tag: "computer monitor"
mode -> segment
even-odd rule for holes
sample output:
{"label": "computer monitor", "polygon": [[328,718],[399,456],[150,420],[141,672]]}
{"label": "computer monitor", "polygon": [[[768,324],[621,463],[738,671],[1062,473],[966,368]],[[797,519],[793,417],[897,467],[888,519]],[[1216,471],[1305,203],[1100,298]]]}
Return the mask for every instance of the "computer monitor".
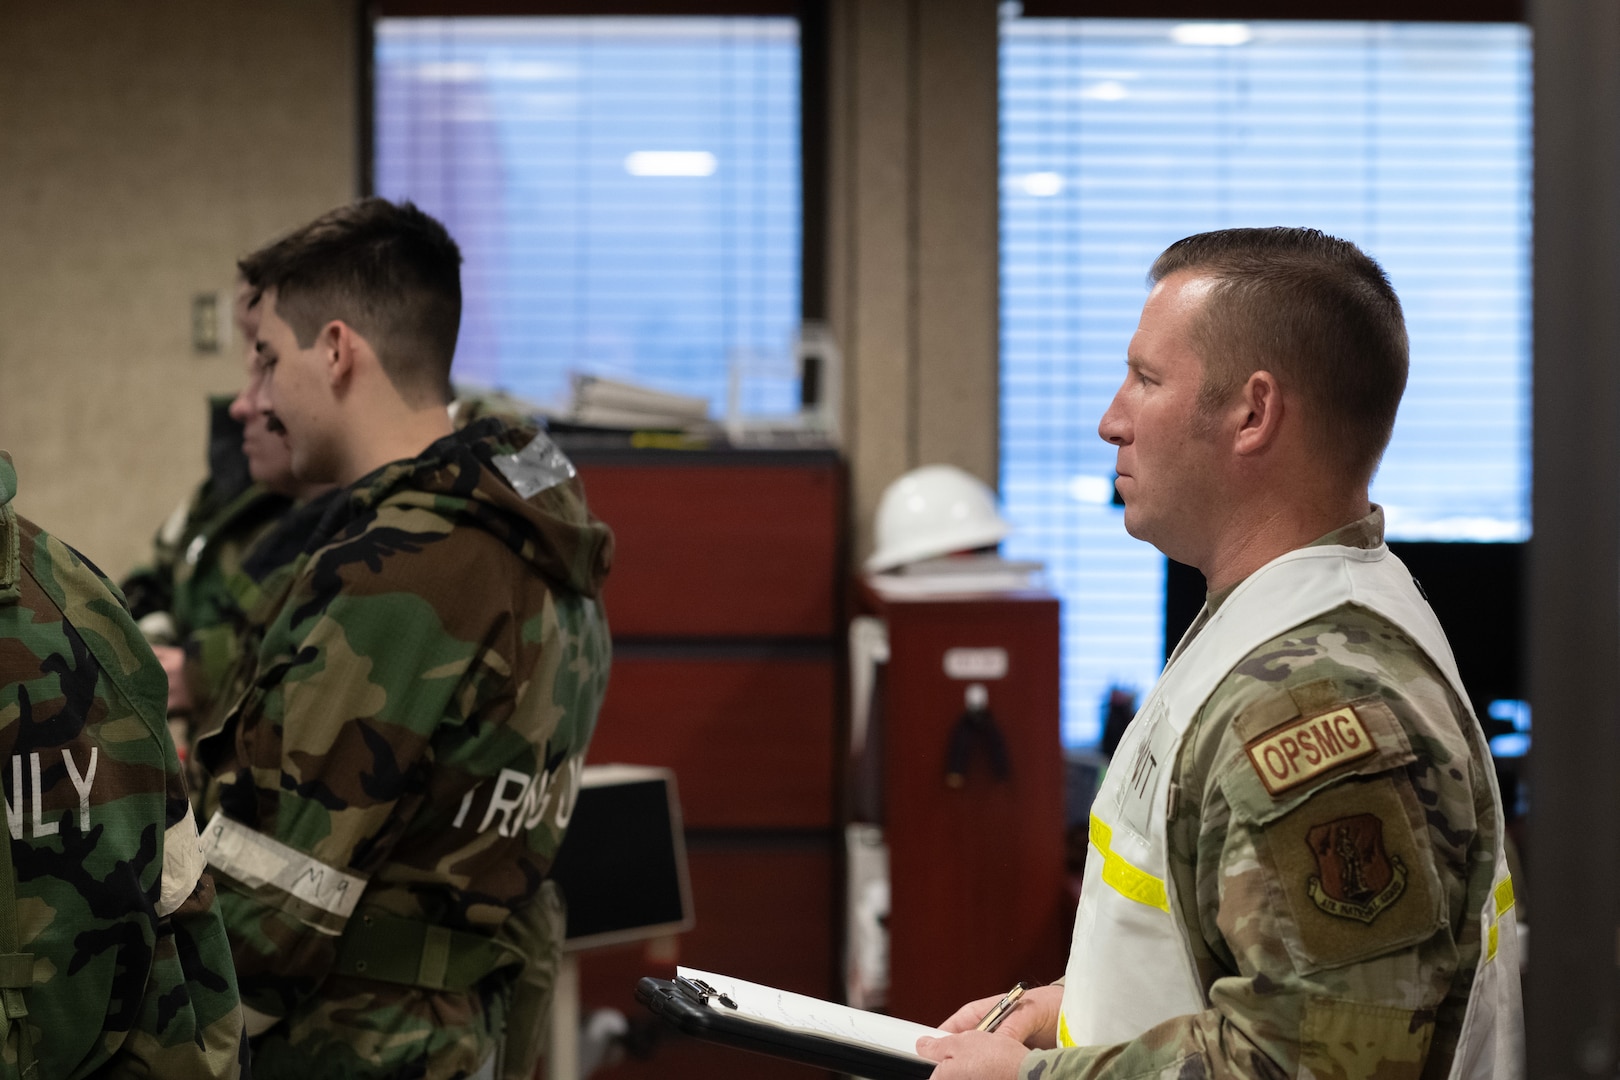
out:
{"label": "computer monitor", "polygon": [[[1526,701],[1524,586],[1526,547],[1525,543],[1393,542],[1389,547],[1405,563],[1435,611],[1449,639],[1465,686],[1481,719],[1487,715],[1489,703],[1499,700]],[[1167,560],[1165,611],[1165,654],[1169,655],[1202,606],[1205,594],[1205,580],[1196,569]]]}
{"label": "computer monitor", "polygon": [[567,907],[566,950],[573,951],[664,936],[692,929],[694,919],[682,823],[674,775],[669,769],[624,765],[586,766],[577,803],[550,875],[562,891]]}

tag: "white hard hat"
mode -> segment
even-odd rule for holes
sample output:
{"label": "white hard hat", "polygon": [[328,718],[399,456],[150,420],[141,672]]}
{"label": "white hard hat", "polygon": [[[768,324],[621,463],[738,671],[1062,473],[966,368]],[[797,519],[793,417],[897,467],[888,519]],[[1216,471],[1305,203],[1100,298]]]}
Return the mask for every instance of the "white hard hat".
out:
{"label": "white hard hat", "polygon": [[1010,533],[1011,527],[997,512],[994,494],[986,484],[960,468],[948,465],[931,465],[912,470],[892,483],[884,492],[875,516],[875,550],[865,563],[868,572],[880,572],[908,563],[996,544]]}

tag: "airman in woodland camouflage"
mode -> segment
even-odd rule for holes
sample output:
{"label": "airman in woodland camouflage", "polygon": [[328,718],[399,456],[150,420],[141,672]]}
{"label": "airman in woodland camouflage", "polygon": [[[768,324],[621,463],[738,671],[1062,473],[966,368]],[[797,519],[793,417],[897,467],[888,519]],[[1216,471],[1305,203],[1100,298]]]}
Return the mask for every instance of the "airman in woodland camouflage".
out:
{"label": "airman in woodland camouflage", "polygon": [[241,453],[240,424],[228,417],[229,398],[210,400],[214,431],[210,441],[210,474],[166,520],[154,538],[151,559],[125,577],[121,584],[145,637],[176,675],[170,711],[182,714],[208,700],[208,688],[231,664],[229,625],[232,608],[228,580],[239,569],[246,551],[294,503],[292,498],[251,480]]}
{"label": "airman in woodland camouflage", "polygon": [[[123,585],[139,624],[169,676],[171,728],[183,759],[195,737],[217,727],[251,676],[257,648],[287,588],[297,559],[340,490],[330,484],[305,484],[292,474],[289,448],[279,425],[257,406],[266,372],[254,346],[259,324],[259,297],[255,284],[243,276],[232,309],[237,332],[246,347],[246,380],[237,395],[211,399],[210,473],[193,495],[174,512],[155,538],[152,562],[129,575]],[[458,430],[485,416],[499,416],[514,426],[533,422],[534,405],[501,391],[463,387],[449,406],[453,425]],[[206,776],[193,772],[194,787],[206,789]]]}
{"label": "airman in woodland camouflage", "polygon": [[994,999],[968,1003],[945,1023],[952,1036],[919,1042],[940,1078],[1066,1080],[1138,1077],[1503,1078],[1522,1076],[1516,933],[1501,810],[1488,750],[1439,624],[1405,569],[1383,544],[1383,512],[1367,500],[1368,483],[1388,440],[1407,373],[1407,342],[1398,300],[1379,267],[1351,245],[1308,229],[1238,229],[1187,238],[1160,255],[1122,385],[1099,428],[1116,448],[1127,530],[1206,574],[1208,600],[1126,733],[1092,808],[1090,846],[1066,980],[1028,993],[994,1034],[972,1030]]}
{"label": "airman in woodland camouflage", "polygon": [[610,643],[597,593],[611,558],[611,533],[589,515],[571,465],[545,436],[491,416],[453,433],[446,405],[460,306],[459,251],[440,225],[411,206],[370,199],[332,212],[243,261],[245,274],[264,288],[258,351],[268,375],[259,407],[285,429],[296,475],[344,484],[280,585],[243,696],[196,754],[216,779],[204,840],[230,935],[260,1078],[527,1076],[533,1067],[532,1040],[545,1010],[561,931],[560,908],[545,879],[575,803],[583,757],[606,684]]}
{"label": "airman in woodland camouflage", "polygon": [[211,879],[205,870],[179,766],[164,720],[165,678],[115,589],[73,551],[14,512],[16,475],[8,456],[0,455],[0,761],[10,838],[0,849],[0,1068],[7,1075],[56,1078],[146,1076],[196,1078],[245,1076],[247,1048],[233,967]]}
{"label": "airman in woodland camouflage", "polygon": [[306,484],[292,475],[286,441],[262,413],[248,407],[264,374],[253,347],[260,320],[252,283],[239,279],[232,317],[245,348],[247,381],[234,399],[212,399],[208,476],[188,501],[177,508],[155,537],[152,563],[135,571],[123,582],[132,610],[169,677],[169,712],[194,722],[175,727],[184,752],[196,730],[196,722],[222,707],[222,687],[239,660],[245,608],[235,578],[253,546],[295,508],[330,489],[330,485]]}
{"label": "airman in woodland camouflage", "polygon": [[209,546],[222,531],[234,533],[233,524],[240,517],[260,518],[256,505],[265,493],[253,484],[241,446],[241,425],[228,415],[232,396],[215,394],[209,398],[208,476],[166,518],[154,537],[150,559],[133,570],[119,584],[149,642],[175,643],[181,635],[181,626],[208,621],[215,582],[230,572],[240,554],[239,549],[226,559],[223,567],[216,567]]}
{"label": "airman in woodland camouflage", "polygon": [[[192,687],[188,736],[214,730],[244,691],[253,674],[264,633],[277,614],[309,542],[329,509],[342,500],[342,489],[323,484],[307,490],[290,477],[290,455],[280,430],[266,433],[265,443],[273,438],[280,448],[264,445],[251,454],[256,476],[271,472],[286,479],[276,486],[300,491],[304,496],[290,503],[268,527],[255,535],[231,572],[223,576],[215,593],[216,619],[206,632],[194,632],[194,638],[207,636],[207,648],[186,650],[202,658],[201,663],[187,665],[186,676]],[[533,405],[500,391],[457,388],[449,412],[455,431],[493,415],[512,428],[534,425]],[[246,414],[245,429],[255,431],[265,424],[265,414],[254,406],[262,392],[262,373],[256,354],[250,362],[249,379],[232,406]],[[251,320],[256,333],[258,318],[255,304]],[[196,778],[206,787],[206,776]]]}

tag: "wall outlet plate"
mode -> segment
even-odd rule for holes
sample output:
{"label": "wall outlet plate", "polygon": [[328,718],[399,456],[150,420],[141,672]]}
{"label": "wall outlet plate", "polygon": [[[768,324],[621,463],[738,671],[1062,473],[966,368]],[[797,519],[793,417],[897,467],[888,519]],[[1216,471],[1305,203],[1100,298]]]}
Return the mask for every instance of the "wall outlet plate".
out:
{"label": "wall outlet plate", "polygon": [[220,351],[222,338],[221,328],[223,307],[218,291],[193,294],[191,306],[191,338],[193,351],[201,353],[216,353]]}

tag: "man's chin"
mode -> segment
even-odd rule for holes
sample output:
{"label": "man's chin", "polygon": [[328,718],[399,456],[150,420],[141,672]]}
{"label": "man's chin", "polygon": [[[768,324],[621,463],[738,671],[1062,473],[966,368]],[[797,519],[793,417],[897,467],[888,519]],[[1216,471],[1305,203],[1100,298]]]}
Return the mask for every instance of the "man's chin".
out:
{"label": "man's chin", "polygon": [[1141,513],[1133,508],[1132,504],[1127,503],[1124,509],[1123,521],[1126,532],[1133,538],[1154,545],[1153,532],[1150,522],[1144,521]]}
{"label": "man's chin", "polygon": [[249,475],[254,482],[273,491],[282,492],[296,484],[286,466],[279,468],[273,468],[257,464],[250,455],[248,471]]}

